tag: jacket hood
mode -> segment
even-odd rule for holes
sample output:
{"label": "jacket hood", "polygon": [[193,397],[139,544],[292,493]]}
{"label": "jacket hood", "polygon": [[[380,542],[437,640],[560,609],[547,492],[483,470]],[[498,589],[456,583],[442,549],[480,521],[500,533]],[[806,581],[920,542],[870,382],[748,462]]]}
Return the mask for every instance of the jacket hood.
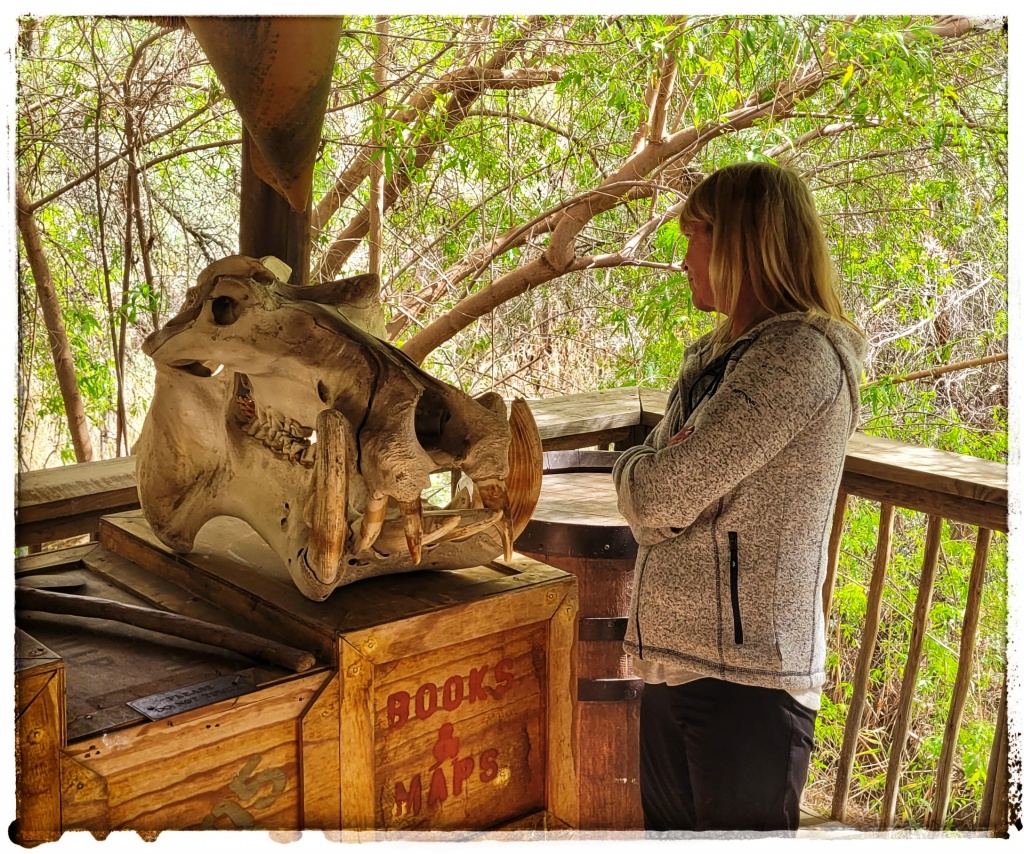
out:
{"label": "jacket hood", "polygon": [[852,436],[860,421],[860,387],[863,370],[863,364],[867,351],[867,342],[863,335],[856,329],[848,324],[825,315],[814,313],[793,312],[774,316],[754,326],[740,337],[738,341],[757,337],[774,324],[798,322],[808,324],[822,333],[832,346],[840,361],[847,379],[847,387],[851,402],[852,415],[850,432]]}

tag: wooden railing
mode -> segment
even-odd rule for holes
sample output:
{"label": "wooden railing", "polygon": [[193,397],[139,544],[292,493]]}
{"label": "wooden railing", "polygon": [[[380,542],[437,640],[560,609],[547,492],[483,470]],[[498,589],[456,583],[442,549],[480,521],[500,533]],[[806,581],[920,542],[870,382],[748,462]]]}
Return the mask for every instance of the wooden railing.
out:
{"label": "wooden railing", "polygon": [[[867,607],[833,793],[831,815],[837,822],[847,820],[847,807],[863,721],[871,686],[871,665],[881,623],[883,593],[892,550],[896,508],[904,508],[928,514],[927,533],[912,629],[890,750],[880,822],[883,830],[893,825],[917,679],[923,657],[925,634],[935,581],[944,519],[977,527],[975,551],[962,627],[957,671],[938,764],[928,828],[942,829],[948,809],[957,740],[970,684],[982,594],[992,531],[1007,532],[1007,477],[1005,465],[858,433],[850,440],[828,550],[828,570],[822,597],[826,616],[830,613],[839,563],[841,541],[850,495],[880,503],[878,537],[867,599]],[[100,515],[139,506],[131,457],[22,474],[17,480],[16,545],[31,545],[76,535],[95,534]],[[613,445],[620,449],[640,442],[663,415],[667,393],[642,387],[574,395],[531,402],[545,451]],[[1006,830],[1008,811],[1008,754],[1007,709],[1004,683],[978,825],[999,834]]]}

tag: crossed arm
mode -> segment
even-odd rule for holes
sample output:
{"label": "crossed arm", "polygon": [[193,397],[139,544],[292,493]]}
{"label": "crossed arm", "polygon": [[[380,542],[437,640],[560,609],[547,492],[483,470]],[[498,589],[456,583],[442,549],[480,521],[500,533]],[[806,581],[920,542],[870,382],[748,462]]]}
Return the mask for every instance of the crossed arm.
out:
{"label": "crossed arm", "polygon": [[627,449],[616,462],[613,473],[620,511],[633,528],[687,528],[703,510],[776,455],[835,400],[842,387],[842,368],[832,348],[820,335],[820,346],[808,346],[808,337],[787,335],[784,330],[770,330],[754,341],[713,396],[696,410],[689,424],[669,439],[663,448],[656,450],[657,441]]}

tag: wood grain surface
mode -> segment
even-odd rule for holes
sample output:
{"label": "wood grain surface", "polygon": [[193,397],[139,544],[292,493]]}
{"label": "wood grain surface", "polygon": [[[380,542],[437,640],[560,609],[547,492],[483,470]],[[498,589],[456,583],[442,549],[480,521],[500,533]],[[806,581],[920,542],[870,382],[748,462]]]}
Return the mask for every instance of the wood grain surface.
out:
{"label": "wood grain surface", "polygon": [[33,845],[58,839],[62,833],[60,791],[54,782],[60,780],[60,756],[65,731],[64,708],[64,664],[57,655],[20,629],[15,629],[15,707],[16,821],[12,829],[14,839],[23,845]]}
{"label": "wood grain surface", "polygon": [[[70,769],[85,768],[90,776],[103,780],[108,829],[150,830],[236,828],[300,828],[300,753],[297,724],[330,675],[321,671],[163,720],[105,733],[69,744],[66,751]],[[64,827],[88,826],[88,815]]]}

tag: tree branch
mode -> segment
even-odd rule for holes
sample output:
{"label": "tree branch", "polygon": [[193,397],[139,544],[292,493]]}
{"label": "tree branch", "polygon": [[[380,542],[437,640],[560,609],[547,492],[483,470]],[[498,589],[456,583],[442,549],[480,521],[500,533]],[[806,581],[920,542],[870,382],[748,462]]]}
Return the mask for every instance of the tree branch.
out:
{"label": "tree branch", "polygon": [[16,182],[16,211],[18,226],[22,236],[48,333],[52,358],[63,402],[77,462],[86,462],[93,460],[93,451],[82,397],[76,375],[74,361],[63,320],[59,301],[34,217],[31,203],[20,182]]}
{"label": "tree branch", "polygon": [[[415,156],[411,165],[402,169],[388,182],[385,192],[384,209],[388,210],[411,183],[411,173],[422,168],[431,159],[446,135],[465,118],[466,113],[484,90],[486,81],[507,80],[502,68],[525,46],[528,36],[539,26],[540,20],[532,17],[509,43],[499,48],[484,66],[458,70],[454,75],[461,81],[453,89],[441,128],[429,128],[422,133],[417,143]],[[319,282],[333,278],[367,233],[369,221],[367,206],[363,206],[327,250],[321,261],[314,278]]]}
{"label": "tree branch", "polygon": [[943,374],[956,371],[1008,360],[1008,353],[1002,353],[950,364],[934,368],[921,370],[897,377],[884,377],[865,384],[861,388],[867,388],[884,384],[894,385],[904,382],[930,378],[934,379]]}

